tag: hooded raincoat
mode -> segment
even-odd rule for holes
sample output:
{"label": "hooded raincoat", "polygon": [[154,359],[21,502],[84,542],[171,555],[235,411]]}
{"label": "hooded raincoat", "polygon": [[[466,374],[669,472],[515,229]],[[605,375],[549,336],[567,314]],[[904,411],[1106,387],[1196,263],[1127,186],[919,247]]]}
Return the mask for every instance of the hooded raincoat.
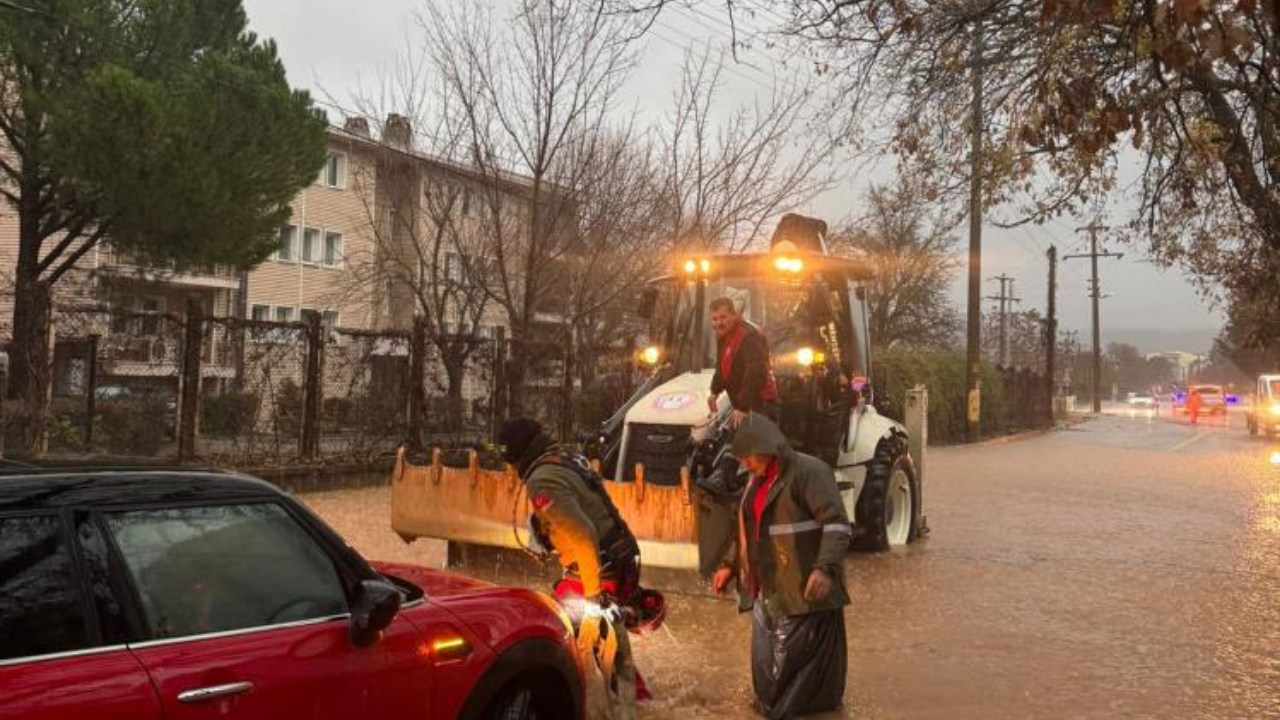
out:
{"label": "hooded raincoat", "polygon": [[[739,458],[749,454],[767,454],[777,458],[764,478],[755,477],[745,493],[738,514],[738,537],[725,561],[738,575],[739,609],[752,611],[752,673],[756,710],[771,720],[785,720],[799,714],[834,710],[841,705],[846,682],[847,652],[843,607],[850,602],[843,580],[843,560],[851,532],[831,468],[816,458],[794,452],[776,425],[754,413],[739,429],[734,441],[734,452]],[[803,593],[813,571],[823,571],[832,581],[831,589],[822,599],[808,600]]]}
{"label": "hooded raincoat", "polygon": [[[738,430],[733,442],[733,453],[740,458],[748,454],[768,454],[777,457],[778,471],[767,493],[758,525],[754,514],[754,488],[749,487],[739,508],[737,540],[730,547],[723,564],[735,569],[738,581],[740,611],[747,612],[758,600],[769,617],[792,616],[842,608],[850,602],[844,583],[843,562],[851,535],[850,526],[831,467],[816,458],[794,451],[778,427],[766,418],[753,414]],[[834,581],[832,590],[822,601],[806,601],[803,593],[812,570],[821,569]]]}

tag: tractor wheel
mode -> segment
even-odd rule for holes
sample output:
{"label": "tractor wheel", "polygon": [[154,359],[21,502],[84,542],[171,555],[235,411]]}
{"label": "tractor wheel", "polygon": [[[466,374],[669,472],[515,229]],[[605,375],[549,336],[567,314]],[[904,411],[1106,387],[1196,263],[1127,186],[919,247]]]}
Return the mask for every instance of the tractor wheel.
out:
{"label": "tractor wheel", "polygon": [[862,533],[855,535],[854,549],[878,552],[910,543],[919,536],[921,524],[920,486],[909,460],[907,440],[899,435],[893,435],[880,441],[875,455],[868,465],[865,485],[859,496],[855,510],[855,520]]}

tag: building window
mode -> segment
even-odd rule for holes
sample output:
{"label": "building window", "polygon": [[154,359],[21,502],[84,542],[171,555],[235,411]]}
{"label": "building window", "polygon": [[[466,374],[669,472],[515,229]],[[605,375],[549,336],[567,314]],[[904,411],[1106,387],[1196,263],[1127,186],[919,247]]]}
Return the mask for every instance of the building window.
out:
{"label": "building window", "polygon": [[341,265],[342,261],[342,243],[343,237],[340,233],[332,232],[326,232],[325,238],[323,264],[329,267],[337,267]]}
{"label": "building window", "polygon": [[333,188],[341,188],[345,187],[346,157],[344,153],[330,152],[327,157],[325,165],[322,173],[322,181],[324,185]]}
{"label": "building window", "polygon": [[388,277],[384,282],[382,302],[382,314],[387,317],[391,316],[393,303],[393,281]]}
{"label": "building window", "polygon": [[320,257],[320,244],[321,230],[314,228],[304,228],[303,233],[301,259],[303,263],[315,263],[319,261]]}
{"label": "building window", "polygon": [[283,323],[288,322],[292,322],[294,318],[294,308],[282,306],[275,307],[275,321]]}
{"label": "building window", "polygon": [[296,256],[297,227],[292,225],[285,225],[280,229],[279,238],[279,245],[272,257],[273,259],[286,262],[293,261]]}
{"label": "building window", "polygon": [[251,319],[255,321],[265,322],[270,320],[270,307],[266,305],[254,304],[251,308]]}
{"label": "building window", "polygon": [[327,328],[332,329],[338,326],[339,313],[334,310],[325,310],[321,312],[322,324]]}
{"label": "building window", "polygon": [[445,280],[456,283],[461,282],[463,273],[463,266],[461,256],[454,252],[448,252],[446,255]]}

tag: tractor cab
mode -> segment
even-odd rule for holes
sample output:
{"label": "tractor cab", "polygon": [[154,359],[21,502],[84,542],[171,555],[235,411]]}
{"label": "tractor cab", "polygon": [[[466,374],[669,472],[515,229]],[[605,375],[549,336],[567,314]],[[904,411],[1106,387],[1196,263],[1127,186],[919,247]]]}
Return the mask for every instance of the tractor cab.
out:
{"label": "tractor cab", "polygon": [[797,448],[835,464],[851,410],[870,370],[863,284],[870,276],[862,263],[796,249],[792,243],[782,241],[769,252],[703,256],[681,260],[674,273],[652,280],[641,304],[641,314],[649,317],[654,343],[641,353],[641,360],[653,366],[653,375],[629,405],[610,423],[606,423],[601,457],[607,476],[632,480],[636,464],[642,464],[649,482],[676,485],[689,443],[702,440],[732,410],[726,395],[720,396],[716,415],[708,413],[707,401],[717,360],[716,339],[710,324],[709,303],[717,297],[732,300],[741,318],[763,332],[771,349],[771,368],[778,384],[781,428]]}

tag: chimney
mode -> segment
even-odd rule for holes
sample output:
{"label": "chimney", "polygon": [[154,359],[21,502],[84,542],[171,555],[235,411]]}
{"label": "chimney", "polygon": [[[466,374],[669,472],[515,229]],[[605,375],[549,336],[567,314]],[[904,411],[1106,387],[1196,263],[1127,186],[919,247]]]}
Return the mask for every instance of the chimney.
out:
{"label": "chimney", "polygon": [[412,132],[410,123],[407,117],[397,114],[390,114],[387,118],[383,131],[382,139],[385,144],[398,149],[408,151],[412,146]]}
{"label": "chimney", "polygon": [[363,117],[348,117],[344,123],[344,130],[353,135],[366,139],[370,138],[370,130],[368,120]]}

